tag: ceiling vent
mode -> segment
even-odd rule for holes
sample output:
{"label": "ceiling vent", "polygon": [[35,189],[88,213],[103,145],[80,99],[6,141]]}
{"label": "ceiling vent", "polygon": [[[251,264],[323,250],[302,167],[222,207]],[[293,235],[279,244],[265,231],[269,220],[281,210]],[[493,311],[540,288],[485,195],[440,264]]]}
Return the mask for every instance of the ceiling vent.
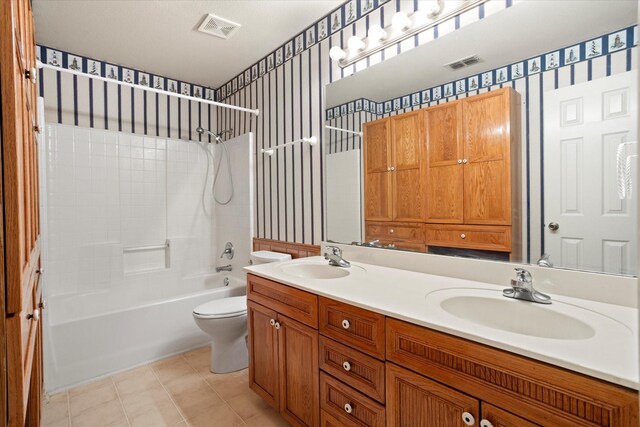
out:
{"label": "ceiling vent", "polygon": [[446,67],[452,70],[457,70],[477,63],[481,62],[481,59],[476,55],[472,55],[474,56],[469,56],[455,61],[444,65]]}
{"label": "ceiling vent", "polygon": [[231,21],[212,14],[207,14],[198,29],[200,32],[224,39],[229,39],[241,26],[241,25]]}

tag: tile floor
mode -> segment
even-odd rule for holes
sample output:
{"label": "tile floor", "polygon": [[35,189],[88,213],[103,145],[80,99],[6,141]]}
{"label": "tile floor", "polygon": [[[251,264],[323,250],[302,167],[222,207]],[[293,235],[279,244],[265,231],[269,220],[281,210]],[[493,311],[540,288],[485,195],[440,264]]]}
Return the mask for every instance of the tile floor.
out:
{"label": "tile floor", "polygon": [[210,348],[207,346],[84,385],[50,396],[43,406],[43,427],[96,427],[147,426],[151,427],[172,426],[180,427],[275,426],[289,426],[286,422],[248,387],[248,370],[227,374],[214,374],[209,371]]}

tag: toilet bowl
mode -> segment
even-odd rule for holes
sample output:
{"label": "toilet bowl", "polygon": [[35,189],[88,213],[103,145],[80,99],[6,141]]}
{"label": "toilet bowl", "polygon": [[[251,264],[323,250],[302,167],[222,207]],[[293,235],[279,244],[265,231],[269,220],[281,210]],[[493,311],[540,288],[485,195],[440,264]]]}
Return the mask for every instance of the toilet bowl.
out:
{"label": "toilet bowl", "polygon": [[[197,306],[193,311],[193,315],[196,325],[211,337],[211,357],[210,370],[214,373],[226,373],[240,370],[248,367],[247,332],[247,311],[246,296],[238,296],[214,300]],[[291,255],[266,251],[251,252],[250,257],[253,265],[287,260],[291,259]]]}

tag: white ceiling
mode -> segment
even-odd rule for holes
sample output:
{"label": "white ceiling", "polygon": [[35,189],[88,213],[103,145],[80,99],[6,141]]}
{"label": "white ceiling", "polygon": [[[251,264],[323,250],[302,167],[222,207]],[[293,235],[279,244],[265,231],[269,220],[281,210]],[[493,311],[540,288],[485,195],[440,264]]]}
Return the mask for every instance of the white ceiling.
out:
{"label": "white ceiling", "polygon": [[[37,43],[43,45],[181,80],[213,87],[220,86],[341,4],[343,0],[324,0],[320,1],[298,0],[273,1],[267,0],[217,0],[213,1],[169,0],[33,0]],[[243,25],[228,41],[197,32],[197,28],[209,12]]]}
{"label": "white ceiling", "polygon": [[[397,56],[327,86],[327,107],[335,106],[362,97],[380,102],[482,72],[563,47],[569,46],[637,23],[638,11],[638,2],[634,0],[531,0],[517,3],[512,7]],[[443,65],[448,63],[472,55],[478,55],[483,62],[453,72]]]}

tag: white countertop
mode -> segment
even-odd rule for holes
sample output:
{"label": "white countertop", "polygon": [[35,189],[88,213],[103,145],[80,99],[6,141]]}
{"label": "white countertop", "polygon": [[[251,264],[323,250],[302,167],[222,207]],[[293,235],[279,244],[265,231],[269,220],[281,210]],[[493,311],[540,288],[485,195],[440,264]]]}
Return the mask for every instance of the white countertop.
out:
{"label": "white countertop", "polygon": [[[378,266],[352,261],[348,276],[335,279],[317,279],[296,277],[283,271],[283,267],[293,264],[308,264],[327,265],[326,261],[320,256],[291,261],[245,267],[250,273],[273,280],[319,295],[324,296],[395,318],[508,351],[634,389],[640,389],[638,350],[638,309],[564,296],[551,295],[553,303],[549,306],[499,297],[514,304],[521,304],[523,313],[546,313],[539,310],[550,310],[555,317],[547,319],[557,325],[565,315],[585,321],[593,328],[593,336],[583,339],[564,339],[540,337],[509,332],[460,318],[442,309],[440,303],[449,296],[483,296],[487,294],[485,290],[495,291],[495,295],[508,285],[503,286]],[[523,322],[541,323],[546,320],[532,314],[531,319],[521,318],[516,321]]]}

